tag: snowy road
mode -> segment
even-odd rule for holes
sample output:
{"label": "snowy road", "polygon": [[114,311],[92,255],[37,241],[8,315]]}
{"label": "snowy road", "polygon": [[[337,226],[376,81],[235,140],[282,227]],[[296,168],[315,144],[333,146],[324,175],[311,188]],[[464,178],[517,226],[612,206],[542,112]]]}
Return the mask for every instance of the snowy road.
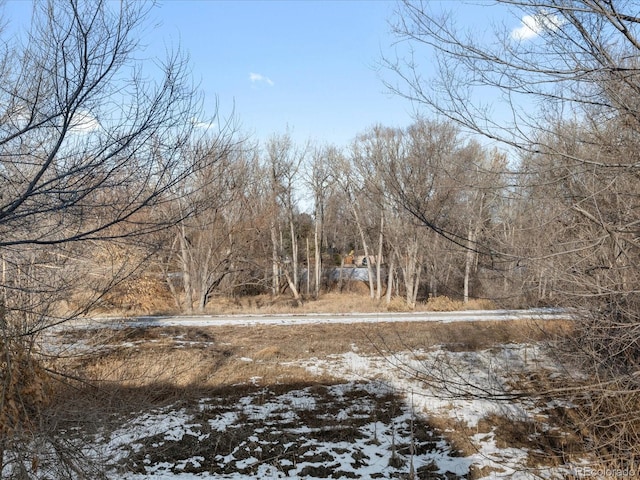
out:
{"label": "snowy road", "polygon": [[295,325],[322,324],[379,323],[412,322],[429,322],[448,323],[472,321],[504,321],[525,319],[546,320],[554,320],[567,319],[571,316],[568,312],[557,309],[530,309],[528,310],[489,310],[442,312],[401,312],[326,314],[263,314],[176,316],[145,316],[125,318],[119,317],[81,319],[71,322],[76,326],[130,327],[149,326],[190,326],[207,327],[224,326]]}

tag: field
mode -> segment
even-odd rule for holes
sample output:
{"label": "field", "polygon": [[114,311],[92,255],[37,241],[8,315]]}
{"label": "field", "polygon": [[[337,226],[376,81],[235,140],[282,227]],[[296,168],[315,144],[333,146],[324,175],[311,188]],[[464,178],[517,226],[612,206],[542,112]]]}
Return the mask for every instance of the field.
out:
{"label": "field", "polygon": [[[89,476],[106,469],[108,478],[138,479],[247,478],[413,478],[448,479],[511,478],[566,478],[586,455],[575,432],[561,431],[555,423],[571,409],[550,401],[542,405],[527,398],[526,391],[559,375],[549,350],[556,334],[568,331],[568,322],[523,320],[495,322],[336,324],[332,325],[102,328],[58,331],[52,345],[65,359],[56,367],[74,377],[90,379],[90,383],[76,382],[58,389],[55,402],[48,407],[61,447],[71,455],[91,457]],[[488,394],[503,401],[489,401]]]}

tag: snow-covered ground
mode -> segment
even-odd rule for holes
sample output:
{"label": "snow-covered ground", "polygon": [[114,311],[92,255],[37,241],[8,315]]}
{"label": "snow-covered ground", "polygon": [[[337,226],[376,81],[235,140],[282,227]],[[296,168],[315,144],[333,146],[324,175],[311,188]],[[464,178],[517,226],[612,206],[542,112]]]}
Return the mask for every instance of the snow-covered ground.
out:
{"label": "snow-covered ground", "polygon": [[[527,465],[528,448],[500,448],[496,446],[495,431],[479,431],[479,424],[482,420],[495,415],[523,422],[538,420],[544,416],[545,409],[524,398],[516,399],[509,381],[520,375],[525,376],[544,368],[554,376],[554,364],[548,360],[539,346],[523,344],[498,345],[490,350],[454,352],[439,348],[427,352],[423,351],[403,352],[377,356],[360,355],[357,350],[323,360],[317,359],[302,362],[305,367],[317,373],[330,373],[349,380],[376,379],[401,394],[414,411],[428,419],[448,417],[461,427],[479,432],[469,439],[475,452],[467,456],[443,456],[438,458],[439,472],[444,474],[448,471],[464,476],[468,474],[471,465],[478,471],[491,471],[485,478],[510,478],[519,479],[542,478],[565,478],[568,468],[533,468]],[[541,435],[551,427],[542,423],[539,427]],[[555,404],[546,407],[554,408]]]}
{"label": "snow-covered ground", "polygon": [[[316,478],[339,478],[520,479],[562,479],[575,471],[572,465],[553,465],[531,460],[532,449],[525,440],[507,446],[495,418],[508,418],[518,422],[536,422],[535,435],[564,434],[545,422],[546,412],[559,404],[544,405],[513,396],[514,380],[543,370],[552,377],[559,374],[539,344],[505,344],[478,351],[452,351],[444,345],[425,350],[365,354],[354,344],[347,353],[298,360],[282,366],[302,367],[326,381],[327,376],[338,379],[334,384],[263,385],[256,376],[252,385],[231,386],[224,394],[142,411],[93,433],[73,432],[78,447],[108,469],[108,479],[153,480]],[[155,317],[91,320],[76,326],[201,326],[232,325],[236,326],[335,323],[432,321],[437,322],[563,318],[564,312],[542,310],[520,311],[386,314],[242,316],[228,317]],[[258,364],[264,360],[244,356],[236,360]]]}
{"label": "snow-covered ground", "polygon": [[[412,470],[423,474],[445,470],[459,475],[468,472],[469,465],[465,459],[447,463],[453,454],[449,445],[440,435],[419,422],[411,410],[397,401],[385,384],[378,383],[347,382],[325,387],[307,387],[276,393],[266,389],[240,397],[232,408],[222,406],[219,399],[202,399],[198,414],[181,409],[168,409],[142,415],[102,440],[102,446],[114,459],[123,461],[126,468],[140,473],[125,473],[114,468],[110,477],[130,480],[215,478],[234,479],[308,478],[403,478]],[[224,442],[226,448],[212,447],[219,452],[212,456],[201,450],[178,460],[159,461],[157,450],[170,450],[172,443],[184,442],[187,438],[202,445]],[[204,412],[208,415],[206,424],[194,420]]]}
{"label": "snow-covered ground", "polygon": [[[293,363],[319,375],[328,373],[343,380],[333,385],[254,387],[248,393],[246,384],[224,398],[205,398],[190,407],[178,404],[141,413],[115,430],[102,432],[91,440],[91,452],[111,464],[109,479],[153,480],[309,478],[469,478],[504,479],[565,478],[571,467],[533,467],[528,460],[529,448],[499,446],[497,429],[481,421],[493,415],[507,416],[518,421],[544,418],[545,408],[525,400],[497,402],[485,398],[487,393],[508,397],[512,392],[508,379],[544,368],[553,373],[553,366],[538,346],[509,344],[482,351],[452,352],[443,348],[376,356],[362,355],[354,345],[351,352],[322,358],[312,358]],[[468,444],[463,450],[452,441],[457,427],[467,432]],[[441,431],[434,419],[450,419],[451,431]],[[538,430],[542,436],[552,426],[539,423]]]}

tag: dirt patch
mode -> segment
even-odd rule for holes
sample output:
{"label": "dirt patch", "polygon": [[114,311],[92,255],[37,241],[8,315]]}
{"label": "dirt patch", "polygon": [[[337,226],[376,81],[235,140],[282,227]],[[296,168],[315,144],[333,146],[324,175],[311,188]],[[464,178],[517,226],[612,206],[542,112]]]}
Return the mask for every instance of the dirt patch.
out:
{"label": "dirt patch", "polygon": [[566,428],[562,430],[548,425],[562,425],[566,427],[568,423],[557,416],[559,412],[554,408],[549,408],[544,415],[544,420],[537,422],[532,419],[524,420],[495,415],[487,416],[477,428],[493,432],[495,436],[496,446],[500,448],[525,448],[529,449],[528,466],[532,467],[564,465],[570,459],[578,461],[585,456],[588,443],[587,439],[581,437],[578,432],[570,431]]}

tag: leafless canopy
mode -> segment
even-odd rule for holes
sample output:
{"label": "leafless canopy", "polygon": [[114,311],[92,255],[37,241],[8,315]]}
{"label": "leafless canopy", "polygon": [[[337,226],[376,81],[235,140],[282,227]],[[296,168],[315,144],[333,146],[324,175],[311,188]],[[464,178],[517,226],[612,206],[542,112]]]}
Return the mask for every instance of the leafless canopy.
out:
{"label": "leafless canopy", "polygon": [[[132,270],[125,252],[117,242],[141,237],[176,223],[191,212],[182,209],[179,216],[166,215],[171,210],[158,207],[192,191],[184,181],[221,157],[208,151],[194,155],[189,146],[194,139],[196,119],[201,120],[200,99],[190,80],[185,56],[176,51],[165,61],[140,61],[140,32],[152,4],[140,1],[101,1],[54,0],[35,3],[30,30],[21,37],[0,39],[0,472],[27,479],[25,459],[38,459],[34,438],[46,438],[38,428],[45,424],[38,412],[48,398],[50,374],[38,347],[39,332],[80,313]],[[96,478],[70,456],[59,456],[60,472],[50,474],[62,479],[73,471],[79,476]],[[81,283],[84,293],[70,309],[69,302]],[[212,142],[212,151],[220,151],[220,144]],[[102,271],[89,266],[93,262],[101,264]]]}
{"label": "leafless canopy", "polygon": [[0,247],[58,244],[78,240],[130,235],[132,231],[143,232],[158,228],[158,219],[143,215],[146,209],[166,199],[166,195],[193,170],[194,164],[181,157],[181,148],[192,133],[193,120],[198,114],[198,99],[187,76],[185,60],[178,52],[152,71],[135,63],[133,55],[140,41],[133,35],[150,7],[144,2],[107,2],[89,3],[70,0],[66,2],[39,2],[35,4],[33,24],[28,36],[16,45],[5,41],[0,66]]}
{"label": "leafless canopy", "polygon": [[[386,60],[397,81],[388,85],[397,93],[475,133],[502,143],[513,156],[511,162],[514,181],[509,209],[502,218],[509,233],[495,248],[516,261],[521,274],[539,279],[540,292],[556,304],[573,305],[584,313],[571,351],[591,377],[579,402],[585,406],[585,424],[608,465],[615,459],[632,465],[637,455],[637,438],[640,358],[640,276],[638,269],[640,254],[638,208],[640,204],[640,101],[640,7],[636,1],[575,0],[506,0],[484,4],[485,16],[491,18],[491,7],[510,10],[515,21],[510,25],[496,25],[490,32],[458,29],[453,13],[436,11],[441,2],[402,1],[394,26],[399,40],[410,46],[407,57]],[[433,77],[424,76],[428,60],[435,68]]]}
{"label": "leafless canopy", "polygon": [[[506,8],[513,14],[513,25],[494,25],[490,32],[463,31],[457,27],[455,16],[450,12],[435,12],[431,2],[402,1],[394,26],[399,42],[410,44],[409,55],[395,59],[387,58],[386,63],[396,74],[397,82],[387,82],[392,90],[476,132],[518,148],[538,151],[542,140],[540,133],[565,120],[586,119],[592,128],[602,127],[602,122],[617,119],[628,124],[638,121],[640,105],[637,100],[640,86],[637,55],[640,44],[640,16],[635,2],[583,1],[547,0],[543,1],[505,0],[484,5],[487,10],[492,6]],[[638,160],[633,158],[615,158],[615,165],[639,167]],[[435,73],[432,77],[425,76],[429,60]],[[602,165],[606,159],[586,159],[580,160]],[[520,29],[509,28],[522,22]]]}

